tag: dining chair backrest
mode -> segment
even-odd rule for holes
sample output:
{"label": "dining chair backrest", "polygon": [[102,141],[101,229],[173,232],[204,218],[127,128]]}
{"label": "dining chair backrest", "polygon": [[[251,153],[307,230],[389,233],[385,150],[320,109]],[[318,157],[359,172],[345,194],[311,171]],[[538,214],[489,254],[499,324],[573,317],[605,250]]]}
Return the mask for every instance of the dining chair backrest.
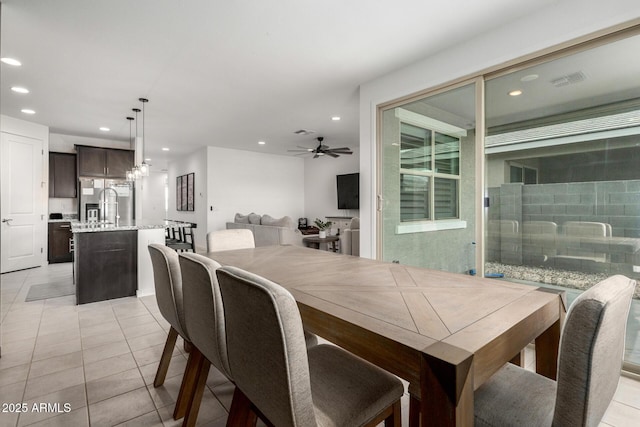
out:
{"label": "dining chair backrest", "polygon": [[[227,340],[231,373],[236,385],[274,426],[317,426],[312,398],[309,366],[302,323],[295,299],[288,291],[279,285],[261,277],[234,267],[225,267],[218,269],[217,273],[224,305],[227,333]],[[260,315],[260,321],[256,322],[256,315]]]}
{"label": "dining chair backrest", "polygon": [[572,425],[586,426],[598,424],[612,399],[618,384],[624,350],[625,328],[630,305],[635,288],[636,282],[620,275],[616,275],[601,282],[578,296],[569,309],[561,338],[558,366],[557,389],[553,426]]}
{"label": "dining chair backrest", "polygon": [[149,244],[148,249],[152,263],[157,304],[162,315],[167,321],[183,338],[188,338],[184,314],[182,279],[177,252],[164,245],[158,244]]}
{"label": "dining chair backrest", "polygon": [[216,275],[216,270],[221,266],[217,262],[198,254],[185,252],[179,255],[179,259],[184,287],[185,318],[191,341],[208,360],[227,377],[231,378],[228,361],[224,314],[220,292]]}
{"label": "dining chair backrest", "polygon": [[255,244],[253,232],[248,229],[227,229],[225,230],[221,230],[209,232],[207,235],[207,252],[211,252],[229,250],[255,248]]}

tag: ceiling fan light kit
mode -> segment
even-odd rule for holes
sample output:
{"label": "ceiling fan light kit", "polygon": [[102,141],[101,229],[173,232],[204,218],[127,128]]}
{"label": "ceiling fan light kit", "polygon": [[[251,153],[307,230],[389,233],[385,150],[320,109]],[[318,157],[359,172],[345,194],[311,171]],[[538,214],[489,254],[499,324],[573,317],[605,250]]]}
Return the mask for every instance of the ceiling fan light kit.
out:
{"label": "ceiling fan light kit", "polygon": [[331,148],[328,146],[323,144],[324,137],[317,137],[318,144],[315,149],[307,148],[299,146],[300,150],[287,150],[290,152],[296,152],[301,153],[297,155],[313,153],[314,154],[313,158],[317,158],[321,156],[327,155],[331,157],[336,158],[342,154],[349,155],[353,154],[352,150],[349,147]]}

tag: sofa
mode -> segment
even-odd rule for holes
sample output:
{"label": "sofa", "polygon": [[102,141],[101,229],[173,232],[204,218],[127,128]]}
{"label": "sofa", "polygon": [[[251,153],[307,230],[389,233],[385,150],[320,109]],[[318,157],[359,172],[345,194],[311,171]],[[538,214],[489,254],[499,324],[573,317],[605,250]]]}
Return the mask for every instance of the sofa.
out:
{"label": "sofa", "polygon": [[245,215],[237,213],[233,222],[226,222],[226,229],[250,229],[253,233],[256,247],[264,246],[285,245],[289,245],[304,246],[302,241],[303,237],[302,233],[296,228],[296,224],[291,217],[285,216],[281,218],[274,218],[268,215],[260,215],[253,213]]}
{"label": "sofa", "polygon": [[343,230],[339,236],[340,242],[339,246],[340,248],[340,252],[344,254],[349,255],[359,256],[359,218],[355,217],[351,219],[350,224],[348,228]]}

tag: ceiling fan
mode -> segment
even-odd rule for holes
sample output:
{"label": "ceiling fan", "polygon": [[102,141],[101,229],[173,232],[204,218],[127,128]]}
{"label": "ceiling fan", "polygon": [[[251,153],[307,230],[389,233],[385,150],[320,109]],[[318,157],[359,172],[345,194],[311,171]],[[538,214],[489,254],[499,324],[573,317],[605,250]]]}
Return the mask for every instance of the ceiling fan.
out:
{"label": "ceiling fan", "polygon": [[298,156],[299,155],[310,153],[314,153],[313,158],[317,158],[321,156],[326,155],[336,158],[341,154],[350,155],[354,153],[348,147],[332,148],[328,146],[323,144],[324,137],[317,137],[318,145],[315,149],[298,146],[301,150],[287,150],[290,152],[299,152]]}

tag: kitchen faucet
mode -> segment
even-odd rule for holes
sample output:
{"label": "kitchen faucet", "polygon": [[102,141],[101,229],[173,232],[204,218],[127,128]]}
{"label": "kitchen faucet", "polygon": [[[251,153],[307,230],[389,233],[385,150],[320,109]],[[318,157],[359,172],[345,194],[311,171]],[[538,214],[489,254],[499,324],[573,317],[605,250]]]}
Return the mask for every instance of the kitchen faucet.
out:
{"label": "kitchen faucet", "polygon": [[[118,193],[114,188],[110,187],[106,187],[102,189],[98,195],[98,200],[100,200],[103,196],[104,192],[107,190],[111,190],[115,195],[116,200],[115,202],[116,210],[115,221],[116,225],[118,225],[120,216],[119,217],[118,202]],[[106,197],[105,196],[105,200],[102,203],[104,207],[102,210],[102,218],[105,222],[106,220],[106,208],[108,204]]]}

